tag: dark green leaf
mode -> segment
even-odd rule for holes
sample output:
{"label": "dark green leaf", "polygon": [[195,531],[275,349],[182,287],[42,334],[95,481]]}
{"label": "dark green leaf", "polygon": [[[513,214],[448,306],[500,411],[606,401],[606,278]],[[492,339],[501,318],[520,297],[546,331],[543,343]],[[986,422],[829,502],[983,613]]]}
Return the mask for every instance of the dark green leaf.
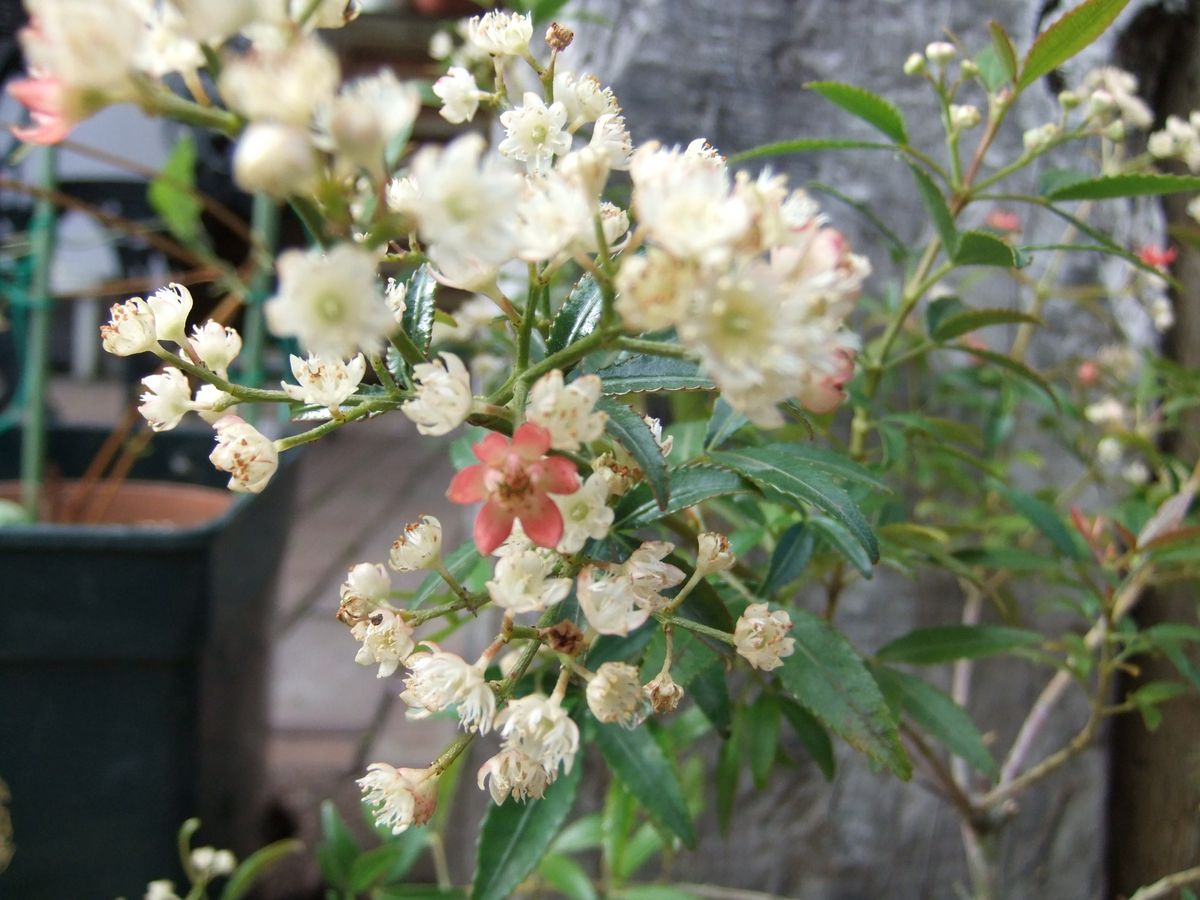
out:
{"label": "dark green leaf", "polygon": [[781,682],[792,698],[852,746],[906,781],[911,775],[911,764],[900,741],[897,724],[873,677],[854,648],[842,634],[821,619],[805,611],[793,613],[794,652],[783,660],[779,673]]}
{"label": "dark green leaf", "polygon": [[616,439],[629,453],[643,474],[653,493],[659,509],[666,509],[670,490],[666,461],[652,431],[641,415],[628,406],[602,397],[595,407],[607,414],[606,431]]}
{"label": "dark green leaf", "polygon": [[[467,576],[481,559],[473,543],[469,541],[445,556],[443,560],[447,570],[460,582]],[[441,575],[435,572],[426,577],[417,590],[409,604],[409,608],[416,609],[433,596],[449,589]]]}
{"label": "dark green leaf", "polygon": [[695,846],[696,837],[693,825],[685,804],[676,768],[645,726],[630,731],[620,726],[597,723],[595,728],[596,742],[609,766],[629,791],[656,821],[676,835],[689,847]]}
{"label": "dark green leaf", "polygon": [[353,863],[350,875],[350,891],[354,894],[364,893],[374,888],[386,885],[399,880],[405,876],[428,843],[425,828],[410,828],[399,836],[389,837],[385,843],[361,854]]}
{"label": "dark green leaf", "polygon": [[1082,560],[1087,559],[1087,552],[1058,514],[1051,506],[1030,494],[1014,489],[996,480],[991,486],[1050,540],[1057,550],[1071,559]]}
{"label": "dark green leaf", "polygon": [[642,884],[644,885],[628,885],[613,893],[614,900],[700,900],[696,894],[690,893],[680,888],[664,885]]}
{"label": "dark green leaf", "polygon": [[259,849],[242,861],[228,879],[221,894],[221,900],[239,900],[253,888],[254,884],[266,876],[272,868],[284,857],[304,850],[304,843],[295,839],[285,839],[270,844]]}
{"label": "dark green leaf", "polygon": [[943,195],[926,171],[913,164],[909,163],[917,188],[919,196],[928,213],[947,255],[952,257],[957,250],[959,238],[954,221],[947,206]]}
{"label": "dark green leaf", "polygon": [[1045,378],[1029,367],[1007,355],[963,344],[946,344],[944,349],[968,353],[1014,374],[1037,387],[1053,402],[1056,407],[1060,405],[1057,397]]}
{"label": "dark green leaf", "polygon": [[1041,571],[1059,566],[1058,561],[1017,547],[971,547],[955,551],[952,555],[964,564],[971,566],[982,566],[987,568],[1017,572]]}
{"label": "dark green leaf", "polygon": [[599,322],[602,309],[602,294],[592,275],[585,275],[575,286],[557,313],[552,323],[546,345],[547,354],[553,354],[558,352],[594,331]]}
{"label": "dark green leaf", "polygon": [[408,884],[377,889],[372,895],[372,900],[463,900],[467,895],[462,889],[450,888],[443,889],[431,884]]}
{"label": "dark green leaf", "polygon": [[1020,311],[1004,309],[971,309],[941,320],[931,335],[935,340],[943,341],[955,338],[984,327],[1002,324],[1012,324],[1027,323],[1042,326],[1041,320],[1036,317]]}
{"label": "dark green leaf", "polygon": [[718,397],[714,407],[712,416],[707,426],[704,444],[706,449],[716,449],[749,422],[748,418],[741,413],[733,409],[723,397]]}
{"label": "dark green leaf", "polygon": [[955,296],[943,296],[930,301],[925,312],[926,331],[932,336],[938,329],[943,321],[953,317],[968,309],[961,299]]}
{"label": "dark green leaf", "polygon": [[1049,199],[1056,201],[1067,200],[1094,200],[1200,191],[1200,176],[1191,176],[1156,173],[1129,173],[1103,176],[1068,183],[1046,193]]}
{"label": "dark green leaf", "polygon": [[1161,723],[1162,713],[1158,706],[1168,701],[1189,692],[1186,686],[1178,682],[1154,681],[1143,685],[1128,696],[1128,700],[1134,703],[1138,710],[1148,731],[1154,732]]}
{"label": "dark green leaf", "polygon": [[789,698],[780,698],[780,706],[782,714],[786,718],[808,753],[827,780],[832,780],[836,771],[836,759],[831,739],[827,731],[813,715]]}
{"label": "dark green leaf", "polygon": [[729,161],[736,162],[782,155],[838,149],[868,149],[891,150],[895,149],[892,144],[851,139],[824,138],[784,141],[763,145],[730,156]]}
{"label": "dark green leaf", "polygon": [[983,231],[970,230],[960,233],[957,247],[953,254],[953,262],[959,266],[990,266],[1004,268],[1017,268],[1019,263],[1012,246],[995,236]]}
{"label": "dark green leaf", "polygon": [[992,45],[997,58],[1002,65],[1008,80],[1015,81],[1018,73],[1019,64],[1015,47],[1011,38],[1001,24],[995,20],[990,20],[989,29],[992,39]]}
{"label": "dark green leaf", "polygon": [[775,697],[764,691],[747,711],[747,731],[749,764],[755,786],[759,791],[766,786],[775,762],[778,746],[780,726],[780,711],[779,704]]}
{"label": "dark green leaf", "polygon": [[582,760],[577,760],[571,771],[560,775],[540,800],[530,800],[523,804],[508,798],[501,806],[490,806],[480,831],[476,869],[471,892],[472,900],[506,900],[538,864],[562,826],[574,803],[582,771]]}
{"label": "dark green leaf", "polygon": [[680,390],[715,390],[713,383],[701,373],[696,363],[682,359],[649,355],[635,355],[599,370],[596,374],[603,380],[603,394],[610,396],[632,393]]}
{"label": "dark green leaf", "polygon": [[730,735],[723,742],[719,752],[715,776],[716,806],[718,821],[722,834],[727,833],[740,780],[743,760],[742,748],[744,727],[744,716],[740,714],[733,724]]}
{"label": "dark green leaf", "polygon": [[669,469],[670,497],[665,509],[659,507],[648,485],[640,485],[625,495],[616,506],[614,528],[635,528],[649,524],[665,516],[697,504],[713,497],[752,492],[752,488],[741,476],[727,469],[706,465],[689,465]]}
{"label": "dark green leaf", "polygon": [[598,896],[590,878],[578,863],[568,857],[555,853],[551,853],[542,859],[538,867],[538,873],[551,887],[570,900],[595,900]]}
{"label": "dark green leaf", "polygon": [[1095,176],[1091,173],[1075,169],[1066,169],[1050,168],[1041,173],[1037,180],[1037,191],[1043,196],[1049,196],[1062,189],[1092,180]]}
{"label": "dark green leaf", "polygon": [[780,537],[771,558],[767,574],[758,591],[759,596],[766,598],[797,579],[807,566],[812,556],[814,541],[812,529],[805,522],[799,522],[790,526]]}
{"label": "dark green leaf", "polygon": [[332,801],[326,800],[321,804],[320,813],[322,836],[323,840],[317,851],[318,864],[326,882],[335,887],[348,887],[350,872],[354,861],[360,853],[360,847],[345,824]]}
{"label": "dark green leaf", "polygon": [[[689,679],[686,686],[688,694],[719,734],[728,735],[732,721],[732,707],[724,664],[717,660],[703,668]],[[701,642],[695,641],[699,646],[704,647]]]}
{"label": "dark green leaf", "polygon": [[872,561],[867,552],[850,531],[837,521],[823,516],[812,516],[809,520],[810,525],[819,532],[822,538],[856,568],[864,578],[870,579],[873,573]]}
{"label": "dark green leaf", "polygon": [[808,82],[805,87],[816,92],[823,97],[871,125],[899,144],[906,144],[908,140],[905,123],[902,114],[891,102],[866,90],[854,85],[837,82]]}
{"label": "dark green leaf", "polygon": [[194,241],[199,237],[203,206],[194,189],[195,181],[196,147],[190,132],[184,131],[176,142],[165,163],[148,188],[148,202],[173,235],[186,245]]}
{"label": "dark green leaf", "polygon": [[571,854],[586,850],[594,849],[600,846],[602,834],[601,818],[599,813],[592,813],[570,823],[555,838],[551,847],[551,851],[560,854]]}
{"label": "dark green leaf", "polygon": [[780,450],[780,444],[711,453],[713,460],[742,474],[763,489],[777,492],[810,505],[832,517],[846,527],[867,553],[870,561],[876,561],[879,555],[877,542],[861,512],[844,490],[830,481],[826,473],[827,467],[810,458],[805,459],[793,451]]}
{"label": "dark green leaf", "polygon": [[1038,36],[1024,59],[1017,85],[1019,91],[1024,89],[1083,50],[1100,36],[1127,4],[1129,0],[1086,0],[1063,15]]}
{"label": "dark green leaf", "polygon": [[980,732],[966,711],[948,695],[918,678],[901,671],[880,666],[874,673],[885,696],[907,715],[924,732],[986,776],[992,777],[998,773],[996,763],[987,749]]}
{"label": "dark green leaf", "polygon": [[1042,636],[1035,632],[1002,626],[980,626],[952,625],[918,629],[892,641],[879,650],[876,656],[880,661],[921,665],[945,663],[961,659],[973,659],[1005,654],[1018,649],[1036,646],[1042,642]]}
{"label": "dark green leaf", "polygon": [[427,356],[431,344],[435,314],[435,292],[437,283],[433,276],[429,265],[425,264],[418,268],[408,283],[405,298],[406,307],[402,322],[403,331],[422,356]]}

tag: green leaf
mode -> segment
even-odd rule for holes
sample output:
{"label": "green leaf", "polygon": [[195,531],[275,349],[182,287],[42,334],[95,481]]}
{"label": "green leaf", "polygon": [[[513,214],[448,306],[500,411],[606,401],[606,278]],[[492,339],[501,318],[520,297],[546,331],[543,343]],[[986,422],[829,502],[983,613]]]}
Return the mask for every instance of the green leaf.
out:
{"label": "green leaf", "polygon": [[1055,201],[1068,200],[1094,200],[1170,194],[1200,190],[1200,176],[1190,176],[1156,173],[1130,173],[1102,176],[1069,182],[1046,192],[1048,198]]}
{"label": "green leaf", "polygon": [[161,170],[150,184],[147,195],[149,204],[174,236],[185,244],[192,243],[199,235],[203,206],[194,189],[195,183],[196,146],[190,132],[182,132]]}
{"label": "green leaf", "polygon": [[990,46],[982,49],[974,55],[973,60],[980,70],[980,78],[989,93],[994,93],[1012,80],[1009,76],[995,48]]}
{"label": "green leaf", "polygon": [[423,357],[427,357],[431,345],[435,312],[435,292],[437,283],[428,264],[424,264],[416,270],[408,283],[405,298],[406,308],[402,318],[402,328],[404,332]]}
{"label": "green leaf", "polygon": [[897,723],[872,676],[861,658],[845,636],[821,619],[805,611],[796,611],[793,615],[794,652],[783,660],[779,673],[781,683],[794,700],[810,712],[825,725],[871,759],[906,780],[911,776],[911,764],[900,741]]}
{"label": "green leaf", "polygon": [[770,561],[767,574],[758,591],[759,596],[769,598],[777,591],[794,581],[801,575],[811,559],[814,547],[814,537],[811,529],[805,522],[798,522],[786,529],[779,539]]}
{"label": "green leaf", "polygon": [[546,344],[547,354],[556,353],[593,332],[599,323],[602,309],[602,295],[598,285],[592,275],[585,275],[576,285],[564,302],[552,322]]}
{"label": "green leaf", "polygon": [[809,522],[831,546],[856,568],[865,579],[871,579],[873,574],[872,561],[867,552],[851,532],[839,522],[823,516],[811,516]]}
{"label": "green leaf", "polygon": [[827,780],[832,780],[836,771],[836,757],[828,732],[814,716],[790,698],[780,698],[780,709],[808,753]]}
{"label": "green leaf", "polygon": [[1020,311],[1005,309],[971,309],[940,320],[931,335],[935,340],[944,341],[958,337],[981,328],[994,325],[1027,323],[1042,326],[1041,320],[1036,317]]}
{"label": "green leaf", "polygon": [[1087,559],[1087,552],[1053,507],[1030,494],[1012,488],[996,480],[991,486],[1012,506],[1034,525],[1058,550],[1069,558],[1080,561]]}
{"label": "green leaf", "polygon": [[730,733],[720,747],[715,774],[716,809],[719,827],[723,835],[727,833],[739,784],[743,758],[742,749],[744,726],[744,716],[740,714],[734,722]]}
{"label": "green leaf", "polygon": [[953,254],[953,262],[959,266],[991,266],[1009,269],[1019,267],[1019,262],[1011,245],[993,235],[982,231],[971,230],[960,233],[958,245]]}
{"label": "green leaf", "polygon": [[317,851],[317,861],[324,878],[331,886],[344,888],[348,887],[350,871],[354,861],[360,853],[360,847],[345,824],[332,801],[326,800],[321,804],[320,817],[323,840]]}
{"label": "green leaf", "polygon": [[666,509],[670,490],[667,466],[660,447],[650,428],[641,415],[628,406],[602,397],[595,407],[607,414],[606,431],[622,445],[629,453],[643,474],[652,491],[659,509]]}
{"label": "green leaf", "polygon": [[952,257],[957,250],[959,238],[954,221],[946,204],[944,196],[927,172],[912,163],[908,163],[916,184],[919,196],[928,213],[947,255]]}
{"label": "green leaf", "polygon": [[682,390],[716,390],[711,381],[700,372],[698,364],[682,359],[649,355],[635,355],[595,372],[603,380],[603,394],[613,396],[631,393]]}
{"label": "green leaf", "polygon": [[1026,55],[1022,65],[1017,87],[1019,91],[1024,89],[1083,50],[1100,36],[1128,3],[1128,0],[1087,0],[1069,11],[1058,19],[1039,35]]}
{"label": "green leaf", "polygon": [[551,847],[552,852],[566,855],[600,847],[602,827],[600,813],[592,813],[572,822],[563,829],[554,840]]}
{"label": "green leaf", "polygon": [[1092,173],[1076,169],[1068,169],[1050,168],[1041,173],[1037,180],[1037,190],[1040,195],[1048,197],[1057,191],[1078,184],[1089,181],[1095,177]]}
{"label": "green leaf", "polygon": [[942,348],[954,351],[968,353],[1014,374],[1040,389],[1053,402],[1056,407],[1060,406],[1058,399],[1050,385],[1040,374],[1024,364],[1004,354],[963,344],[947,344]]}
{"label": "green leaf", "polygon": [[723,397],[718,397],[714,407],[712,416],[707,425],[704,445],[706,449],[716,449],[750,421],[741,413],[733,409]]}
{"label": "green leaf", "polygon": [[991,777],[998,773],[997,764],[987,749],[980,732],[966,711],[949,696],[919,678],[891,668],[879,667],[874,672],[883,694],[906,714],[923,731],[984,775]]}
{"label": "green leaf", "polygon": [[356,895],[401,879],[405,876],[427,844],[427,836],[424,828],[411,828],[400,835],[389,839],[382,845],[361,854],[353,863],[349,879],[351,892]]}
{"label": "green leaf", "polygon": [[[462,581],[481,559],[473,543],[469,541],[457,548],[443,559],[446,568],[455,579]],[[436,594],[450,590],[440,574],[434,572],[427,576],[418,588],[409,603],[409,609],[416,609]]]}
{"label": "green leaf", "polygon": [[871,561],[878,561],[879,553],[876,539],[861,512],[844,490],[830,481],[821,465],[811,458],[781,449],[780,444],[712,452],[713,460],[742,474],[762,489],[775,491],[810,505],[832,517],[846,527],[866,552]]}
{"label": "green leaf", "polygon": [[958,296],[944,296],[931,300],[926,308],[925,315],[926,330],[931,336],[936,333],[942,321],[952,317],[968,309]]}
{"label": "green leaf", "polygon": [[274,842],[257,850],[241,862],[230,876],[221,894],[221,900],[239,900],[251,890],[255,883],[268,874],[270,869],[286,856],[304,851],[304,842],[294,839],[286,839]]}
{"label": "green leaf", "polygon": [[906,144],[908,140],[905,123],[902,115],[895,105],[883,98],[857,86],[839,82],[824,81],[807,83],[805,87],[816,92],[826,99],[876,128],[898,144]]}
{"label": "green leaf", "polygon": [[499,806],[491,805],[484,819],[479,838],[476,869],[471,892],[471,900],[502,900],[511,896],[518,885],[532,872],[548,849],[574,804],[583,766],[581,759],[569,772],[561,774],[547,789],[543,798],[520,803],[510,798]]}
{"label": "green leaf", "polygon": [[[699,670],[687,681],[686,688],[694,702],[719,734],[728,735],[732,725],[732,707],[724,663],[716,661]],[[676,636],[677,642],[683,629],[677,629]],[[698,641],[694,641],[701,647],[706,646]]]}
{"label": "green leaf", "polygon": [[923,665],[944,663],[964,659],[974,659],[1005,654],[1018,649],[1036,646],[1042,642],[1041,634],[1027,630],[1000,626],[981,626],[951,625],[918,629],[890,642],[877,652],[876,658],[883,662]]}
{"label": "green leaf", "polygon": [[700,900],[697,895],[678,888],[666,885],[628,885],[619,889],[613,894],[614,900]]}
{"label": "green leaf", "polygon": [[752,492],[752,488],[740,475],[727,469],[714,466],[698,464],[671,468],[669,472],[670,494],[666,508],[660,508],[648,485],[639,485],[621,498],[615,509],[614,528],[630,529],[647,525],[663,517],[714,497]]}
{"label": "green leaf", "polygon": [[590,878],[579,864],[568,857],[552,852],[542,859],[538,867],[538,873],[551,887],[570,900],[597,900],[598,896]]}
{"label": "green leaf", "polygon": [[796,464],[816,469],[841,480],[859,484],[879,491],[890,492],[889,488],[868,469],[842,453],[812,444],[795,441],[791,442],[770,444],[764,446],[795,461]]}
{"label": "green leaf", "polygon": [[747,711],[747,724],[748,754],[751,772],[756,789],[762,790],[768,782],[777,754],[780,726],[780,710],[778,700],[771,694],[764,691]]}
{"label": "green leaf", "polygon": [[893,144],[852,139],[828,138],[818,138],[814,139],[800,139],[777,142],[759,146],[730,156],[729,162],[740,162],[760,158],[809,152],[842,149],[861,149],[892,150],[896,149]]}
{"label": "green leaf", "polygon": [[630,730],[617,725],[595,724],[596,743],[612,770],[628,790],[657,822],[680,838],[689,847],[694,847],[696,840],[695,830],[683,798],[682,790],[676,768],[645,726]]}
{"label": "green leaf", "polygon": [[992,47],[1007,76],[1006,80],[1015,81],[1019,68],[1019,64],[1015,47],[1011,38],[1001,24],[995,20],[990,20],[989,29],[992,39]]}

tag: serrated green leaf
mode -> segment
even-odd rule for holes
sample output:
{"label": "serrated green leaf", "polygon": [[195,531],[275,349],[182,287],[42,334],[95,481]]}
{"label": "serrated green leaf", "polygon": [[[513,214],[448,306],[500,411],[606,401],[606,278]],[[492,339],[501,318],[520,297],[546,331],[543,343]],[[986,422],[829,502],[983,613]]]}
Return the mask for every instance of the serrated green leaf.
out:
{"label": "serrated green leaf", "polygon": [[993,235],[982,231],[970,230],[961,233],[958,237],[958,244],[953,254],[953,262],[959,266],[988,266],[1004,268],[1018,268],[1018,260],[1013,248],[1009,244]]}
{"label": "serrated green leaf", "polygon": [[813,715],[789,698],[780,698],[781,711],[810,756],[821,771],[826,780],[832,780],[836,772],[836,759],[832,742],[827,731]]}
{"label": "serrated green leaf", "polygon": [[824,81],[807,83],[804,87],[819,94],[824,98],[871,125],[899,144],[906,144],[908,140],[904,119],[898,108],[889,101],[858,86],[839,82]]}
{"label": "serrated green leaf", "polygon": [[873,575],[872,561],[863,547],[849,530],[839,522],[823,516],[812,516],[808,519],[810,524],[830,546],[843,556],[866,579],[871,579]]}
{"label": "serrated green leaf", "polygon": [[585,275],[575,286],[562,305],[551,324],[550,332],[545,346],[548,354],[556,353],[593,332],[599,323],[602,310],[602,295],[598,285],[592,275]]}
{"label": "serrated green leaf", "polygon": [[1092,173],[1075,169],[1068,169],[1050,168],[1041,173],[1037,180],[1037,190],[1040,195],[1047,197],[1057,191],[1071,186],[1089,181],[1095,177]]}
{"label": "serrated green leaf", "polygon": [[558,832],[574,804],[583,766],[581,759],[567,772],[559,775],[540,800],[529,800],[523,804],[510,799],[498,806],[490,806],[480,831],[476,868],[471,891],[472,900],[505,900],[538,864]]}
{"label": "serrated green leaf", "polygon": [[805,611],[796,611],[793,615],[793,627],[790,635],[795,641],[794,652],[784,659],[778,673],[782,684],[792,698],[853,747],[906,781],[911,775],[911,764],[900,741],[897,723],[872,676],[861,658],[845,636],[823,620]]}
{"label": "serrated green leaf", "polygon": [[761,790],[767,785],[777,754],[780,726],[780,710],[778,702],[772,694],[763,691],[747,711],[747,721],[748,755],[752,777],[756,789]]}
{"label": "serrated green leaf", "polygon": [[629,730],[620,726],[595,723],[596,743],[610,767],[626,788],[658,823],[676,835],[689,847],[694,847],[696,840],[695,830],[684,800],[678,774],[675,767],[646,727]]}
{"label": "serrated green leaf", "polygon": [[1027,519],[1045,536],[1050,540],[1057,550],[1071,559],[1082,561],[1088,557],[1087,552],[1058,514],[1051,506],[1032,495],[996,481],[991,485],[1007,502]]}
{"label": "serrated green leaf", "polygon": [[1059,401],[1049,383],[1039,373],[1022,363],[1006,355],[964,344],[945,344],[943,349],[966,353],[977,357],[1014,374],[1038,388],[1053,402],[1056,407],[1060,406]]}
{"label": "serrated green leaf", "polygon": [[988,326],[1026,323],[1042,326],[1042,321],[1036,317],[1018,310],[1000,309],[971,309],[940,320],[931,335],[935,340],[946,341]]}
{"label": "serrated green leaf", "polygon": [[943,296],[930,301],[925,311],[926,330],[931,336],[935,333],[943,320],[950,318],[969,308],[956,296]]}
{"label": "serrated green leaf", "polygon": [[1157,173],[1129,173],[1095,177],[1080,181],[1075,181],[1057,186],[1047,193],[1048,198],[1055,201],[1070,200],[1094,200],[1146,196],[1154,196],[1200,190],[1200,176],[1180,175]]}
{"label": "serrated green leaf", "polygon": [[667,466],[660,447],[649,426],[642,417],[629,406],[602,397],[595,407],[607,414],[606,431],[624,447],[642,472],[660,510],[666,509],[670,493],[670,486]]}
{"label": "serrated green leaf", "polygon": [[195,183],[196,145],[191,133],[185,131],[176,142],[162,168],[149,185],[147,196],[149,204],[174,236],[187,245],[199,237],[203,206],[194,189]]}
{"label": "serrated green leaf", "polygon": [[914,164],[908,163],[917,187],[918,194],[940,239],[947,256],[953,256],[957,249],[959,240],[956,227],[943,195],[927,172]]}
{"label": "serrated green leaf", "polygon": [[1011,38],[1001,23],[992,19],[989,23],[989,32],[991,36],[993,49],[1006,74],[1008,80],[1016,80],[1019,65],[1015,47]]}
{"label": "serrated green leaf", "polygon": [[[472,542],[467,542],[457,548],[443,559],[446,568],[457,580],[462,581],[472,570],[481,558]],[[416,609],[433,596],[449,589],[441,575],[435,572],[427,576],[418,588],[409,603],[409,608]]]}
{"label": "serrated green leaf", "polygon": [[940,690],[920,679],[907,673],[886,667],[880,667],[875,670],[876,678],[885,697],[908,716],[921,730],[944,746],[948,751],[961,758],[982,774],[991,777],[998,773],[998,767],[987,749],[980,732],[966,711],[950,697]]}
{"label": "serrated green leaf", "polygon": [[831,481],[821,465],[789,452],[781,451],[779,444],[714,452],[710,455],[714,461],[743,475],[761,488],[777,492],[791,498],[799,500],[825,513],[846,527],[863,548],[872,562],[878,560],[879,552],[876,540],[861,512],[846,492]]}
{"label": "serrated green leaf", "polygon": [[595,900],[598,896],[590,878],[578,863],[568,857],[552,852],[542,859],[538,867],[538,874],[553,888],[569,900]]}
{"label": "serrated green leaf", "polygon": [[284,839],[260,848],[242,861],[228,879],[220,896],[222,900],[239,900],[249,892],[255,884],[269,873],[270,869],[286,856],[304,851],[304,842],[294,839]]}
{"label": "serrated green leaf", "polygon": [[603,381],[603,395],[616,396],[631,393],[682,390],[716,390],[711,381],[701,373],[698,364],[682,359],[649,355],[635,355],[595,372]]}
{"label": "serrated green leaf", "polygon": [[435,294],[437,283],[428,264],[424,264],[415,271],[408,283],[405,298],[406,308],[402,318],[402,330],[423,357],[427,357],[431,345],[435,315]]}
{"label": "serrated green leaf", "polygon": [[882,662],[922,665],[938,664],[963,659],[974,659],[1006,654],[1018,649],[1033,647],[1042,642],[1041,634],[1027,630],[1000,626],[981,625],[977,626],[952,625],[918,629],[890,642],[877,652],[876,658]]}
{"label": "serrated green leaf", "polygon": [[817,138],[813,139],[799,139],[772,143],[753,148],[730,156],[729,162],[739,162],[767,157],[800,153],[842,149],[858,149],[895,150],[895,145],[884,143],[852,139],[826,138]]}
{"label": "serrated green leaf", "polygon": [[767,575],[759,588],[758,595],[768,599],[777,591],[794,581],[801,575],[811,559],[814,546],[814,536],[811,528],[806,522],[799,522],[789,526],[779,538],[769,564]]}
{"label": "serrated green leaf", "polygon": [[628,529],[644,526],[672,513],[695,505],[713,497],[752,492],[752,488],[740,475],[727,469],[709,465],[696,464],[671,468],[668,473],[671,490],[666,508],[659,507],[648,485],[639,485],[621,498],[615,509],[614,528]]}
{"label": "serrated green leaf", "polygon": [[1039,35],[1025,56],[1017,85],[1019,91],[1024,89],[1080,52],[1097,39],[1128,4],[1128,0],[1086,0],[1064,14]]}
{"label": "serrated green leaf", "polygon": [[723,397],[718,397],[714,407],[712,415],[707,425],[704,444],[706,449],[716,449],[750,421],[747,417],[734,409]]}

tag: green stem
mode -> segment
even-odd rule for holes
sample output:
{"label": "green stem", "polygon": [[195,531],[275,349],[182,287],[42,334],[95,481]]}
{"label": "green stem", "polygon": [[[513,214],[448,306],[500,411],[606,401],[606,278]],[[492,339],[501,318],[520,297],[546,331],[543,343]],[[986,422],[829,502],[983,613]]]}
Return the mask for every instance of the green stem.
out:
{"label": "green stem", "polygon": [[515,386],[522,382],[528,383],[556,368],[565,368],[603,346],[605,342],[619,332],[619,327],[599,329],[584,337],[560,351],[546,357],[541,361],[531,365],[523,371],[515,372],[505,383],[485,400],[491,404],[503,403],[512,396]]}
{"label": "green stem", "polygon": [[440,556],[433,565],[432,568],[443,580],[450,587],[451,591],[468,605],[472,612],[474,612],[470,595],[456,578],[446,567],[443,560]]}
{"label": "green stem", "polygon": [[367,402],[345,413],[339,418],[332,419],[307,431],[280,439],[275,442],[275,446],[278,451],[282,452],[318,439],[342,427],[352,421],[363,418],[373,412],[396,408],[392,400]]}
{"label": "green stem", "polygon": [[728,644],[733,646],[734,640],[733,635],[688,619],[681,618],[664,612],[658,612],[653,615],[661,624],[677,626]]}
{"label": "green stem", "polygon": [[198,365],[160,345],[154,352],[159,358],[231,395],[236,399],[247,402],[290,402],[291,398],[284,391],[247,387],[230,382],[203,366]]}
{"label": "green stem", "polygon": [[324,228],[324,222],[317,204],[312,199],[305,197],[292,197],[289,201],[290,206],[301,220],[311,239],[322,248],[327,248],[331,242]]}
{"label": "green stem", "polygon": [[202,105],[178,95],[148,79],[138,81],[141,97],[141,105],[147,110],[184,123],[197,126],[229,136],[234,136],[240,131],[244,123],[241,117],[228,110]]}

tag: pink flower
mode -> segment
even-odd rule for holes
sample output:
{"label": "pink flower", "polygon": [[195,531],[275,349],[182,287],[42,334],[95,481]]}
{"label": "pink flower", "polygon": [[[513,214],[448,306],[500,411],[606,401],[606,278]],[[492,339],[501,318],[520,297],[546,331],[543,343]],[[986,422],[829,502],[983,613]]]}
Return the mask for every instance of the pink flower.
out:
{"label": "pink flower", "polygon": [[8,85],[7,92],[28,109],[34,124],[30,127],[12,127],[12,133],[20,140],[34,144],[46,145],[59,143],[66,137],[75,123],[66,114],[66,99],[64,87],[55,77],[22,78]]}
{"label": "pink flower", "polygon": [[999,231],[1010,232],[1017,232],[1021,230],[1021,222],[1017,213],[1007,210],[997,209],[989,213],[985,220],[985,224],[990,227]]}
{"label": "pink flower", "polygon": [[832,353],[834,369],[833,373],[821,376],[800,397],[802,404],[810,411],[819,415],[831,412],[839,406],[846,398],[845,384],[853,377],[855,356],[853,350],[846,348],[837,348]]}
{"label": "pink flower", "polygon": [[1164,272],[1177,259],[1177,250],[1173,247],[1163,248],[1147,245],[1140,248],[1137,255],[1142,262]]}
{"label": "pink flower", "polygon": [[487,556],[509,536],[515,519],[519,519],[527,536],[538,545],[552,549],[561,539],[564,528],[561,512],[548,494],[571,494],[580,488],[578,472],[570,459],[544,456],[550,447],[550,433],[544,428],[527,422],[517,429],[511,442],[502,435],[492,433],[473,446],[473,451],[481,464],[469,466],[456,474],[447,492],[448,499],[458,503],[484,503],[475,521],[474,537],[478,552]]}

